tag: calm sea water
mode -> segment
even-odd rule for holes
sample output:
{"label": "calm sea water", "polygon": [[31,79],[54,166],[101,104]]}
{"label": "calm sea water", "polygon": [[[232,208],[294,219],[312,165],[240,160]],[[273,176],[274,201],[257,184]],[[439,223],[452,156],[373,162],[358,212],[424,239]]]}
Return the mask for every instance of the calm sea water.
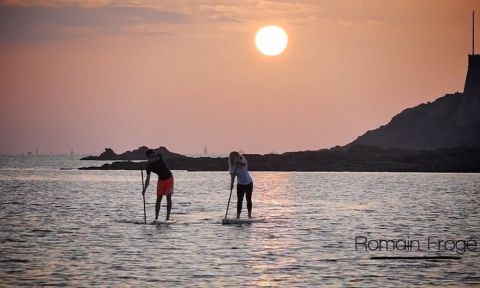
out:
{"label": "calm sea water", "polygon": [[[461,240],[474,239],[480,244],[480,174],[380,173],[338,173],[254,172],[254,216],[266,218],[266,222],[247,225],[222,226],[220,222],[224,214],[229,193],[229,178],[227,172],[196,172],[174,171],[176,183],[172,216],[178,222],[170,225],[143,225],[143,206],[140,171],[82,171],[71,168],[101,164],[96,162],[79,161],[76,156],[0,156],[0,286],[159,286],[211,287],[292,286],[306,287],[319,286],[357,286],[364,287],[395,286],[480,285],[480,247],[464,251],[452,249],[453,242],[447,242],[450,250],[394,251],[355,248],[355,237],[364,235],[368,240],[395,239],[417,240],[425,249],[429,237],[435,241],[454,240],[457,248],[461,248]],[[427,260],[403,259],[373,260],[372,256],[436,256],[461,256],[454,260]],[[147,219],[154,220],[154,190],[151,186],[147,193]],[[230,211],[234,214],[236,200],[234,194]],[[160,214],[164,217],[166,203],[162,203]]]}

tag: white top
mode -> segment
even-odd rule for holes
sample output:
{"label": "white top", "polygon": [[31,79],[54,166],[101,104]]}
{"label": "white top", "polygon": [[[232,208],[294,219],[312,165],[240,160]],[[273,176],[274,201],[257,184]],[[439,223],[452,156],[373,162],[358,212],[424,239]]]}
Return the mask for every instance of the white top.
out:
{"label": "white top", "polygon": [[244,165],[238,163],[236,169],[236,174],[235,172],[235,166],[231,167],[229,167],[229,172],[232,177],[234,173],[235,173],[237,177],[237,183],[241,185],[247,185],[253,183],[252,179],[249,174],[247,167],[247,163],[246,159],[242,157],[241,163],[244,163]]}

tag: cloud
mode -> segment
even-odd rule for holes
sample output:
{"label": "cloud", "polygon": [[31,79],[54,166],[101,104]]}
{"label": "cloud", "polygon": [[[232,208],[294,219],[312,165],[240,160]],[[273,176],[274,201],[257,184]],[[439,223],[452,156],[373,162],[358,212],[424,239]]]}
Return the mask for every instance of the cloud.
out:
{"label": "cloud", "polygon": [[138,29],[131,29],[128,27],[152,26],[164,23],[182,24],[190,22],[191,18],[187,14],[154,8],[146,7],[108,6],[83,7],[79,6],[36,6],[14,5],[0,5],[0,42],[5,43],[50,40],[57,38],[80,35],[87,35],[91,33],[128,34],[126,33],[143,34],[168,34],[167,31],[142,31]]}
{"label": "cloud", "polygon": [[24,0],[0,0],[0,43],[16,43],[46,41],[68,37],[112,34],[119,35],[127,34],[142,35],[173,35],[181,37],[199,37],[214,38],[232,31],[243,31],[250,28],[249,23],[272,22],[279,21],[292,24],[310,24],[318,21],[316,14],[320,6],[313,1],[285,1],[251,0],[227,2],[218,0],[197,1],[185,0],[166,1],[154,0],[120,0],[116,1],[102,0],[89,0],[85,1],[71,0],[46,0],[42,1]]}
{"label": "cloud", "polygon": [[260,1],[244,1],[234,2],[234,4],[228,2],[212,1],[207,4],[198,5],[197,10],[202,13],[208,15],[220,15],[223,17],[230,19],[234,19],[239,22],[257,21],[261,21],[265,19],[284,19],[291,23],[300,22],[304,23],[317,19],[313,16],[320,10],[321,6],[316,3],[305,1],[300,3],[296,1],[271,1],[264,0]]}

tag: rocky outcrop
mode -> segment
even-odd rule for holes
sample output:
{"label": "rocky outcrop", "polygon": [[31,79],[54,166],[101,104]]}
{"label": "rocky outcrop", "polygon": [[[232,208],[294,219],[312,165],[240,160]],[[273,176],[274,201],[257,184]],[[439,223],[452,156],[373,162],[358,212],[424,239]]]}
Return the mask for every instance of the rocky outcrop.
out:
{"label": "rocky outcrop", "polygon": [[448,94],[431,103],[422,104],[405,110],[394,117],[389,123],[374,130],[368,131],[346,146],[347,148],[356,145],[366,145],[387,148],[397,148],[413,150],[427,150],[465,146],[469,147],[480,147],[480,55],[469,55],[469,65],[465,85],[464,93]]}
{"label": "rocky outcrop", "polygon": [[[118,160],[146,160],[146,151],[151,149],[145,146],[142,146],[132,151],[127,151],[121,154],[117,154],[110,148],[105,148],[105,151],[98,156],[88,156],[80,159],[83,160],[101,160],[105,161]],[[185,158],[186,156],[179,154],[171,152],[166,148],[162,146],[158,148],[152,150],[163,155],[164,159],[177,158]]]}
{"label": "rocky outcrop", "polygon": [[456,147],[464,146],[471,147],[480,147],[480,113],[475,113],[471,107],[468,94],[459,93],[447,95],[438,99],[432,103],[423,104],[403,111],[397,115],[386,125],[365,133],[346,146],[362,145],[375,146],[385,148],[398,148],[412,150],[427,150]]}
{"label": "rocky outcrop", "polygon": [[[292,152],[281,154],[269,154],[265,155],[251,154],[245,155],[248,160],[250,171],[369,171],[374,172],[378,171],[399,172],[480,172],[480,148],[469,148],[465,147],[420,151],[416,151],[391,148],[387,149],[377,147],[356,145],[346,149],[327,149],[315,151]],[[167,162],[171,169],[176,170],[201,171],[224,171],[228,170],[227,158],[194,158],[187,157],[183,158],[171,158]],[[79,169],[94,170],[139,170],[145,162],[116,162],[98,167],[87,167]]]}

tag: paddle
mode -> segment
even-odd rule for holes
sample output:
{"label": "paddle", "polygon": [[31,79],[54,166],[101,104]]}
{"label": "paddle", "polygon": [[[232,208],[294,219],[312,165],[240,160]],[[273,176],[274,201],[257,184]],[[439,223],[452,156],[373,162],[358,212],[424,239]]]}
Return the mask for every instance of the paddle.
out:
{"label": "paddle", "polygon": [[144,183],[143,170],[143,166],[141,166],[142,185],[142,192],[144,208],[144,223],[147,224],[146,217],[146,211],[145,196],[143,192],[144,192],[145,187]]}
{"label": "paddle", "polygon": [[238,162],[235,166],[235,168],[231,184],[230,194],[227,206],[225,217],[224,219],[226,219],[228,214],[229,206],[231,199],[233,188],[233,186],[235,179],[237,168]]}

